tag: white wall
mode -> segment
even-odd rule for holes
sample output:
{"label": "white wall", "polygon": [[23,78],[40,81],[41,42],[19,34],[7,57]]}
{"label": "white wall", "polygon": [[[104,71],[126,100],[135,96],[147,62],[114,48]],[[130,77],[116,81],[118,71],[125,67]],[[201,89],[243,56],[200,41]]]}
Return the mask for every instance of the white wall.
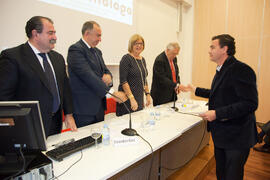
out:
{"label": "white wall", "polygon": [[[67,52],[70,45],[78,41],[81,37],[81,28],[84,22],[91,20],[97,21],[100,25],[102,29],[102,42],[97,46],[104,50],[103,57],[106,59],[107,63],[118,63],[121,58],[121,55],[125,53],[125,50],[129,37],[136,32],[136,22],[132,26],[115,21],[90,14],[92,11],[87,10],[88,13],[64,7],[46,3],[39,0],[0,0],[0,22],[1,26],[0,43],[0,50],[8,47],[12,47],[25,42],[27,40],[24,29],[26,22],[32,17],[37,15],[50,17],[54,21],[54,25],[56,30],[57,41],[55,50],[61,53],[65,57],[67,57]],[[81,3],[83,6],[92,8],[94,1],[84,0],[57,0],[57,2],[62,2],[63,4],[76,3]],[[97,4],[104,2],[108,2],[108,0],[96,0]]]}
{"label": "white wall", "polygon": [[[178,59],[178,63],[180,70],[181,83],[186,84],[191,82],[192,67],[193,27],[193,0],[185,0],[192,5],[190,8],[183,7],[182,22],[182,31],[177,34],[177,7],[176,0],[135,0],[135,19],[134,17],[136,32],[144,36],[145,42],[145,49],[142,54],[145,57],[149,74],[147,79],[150,88],[152,81],[152,69],[154,61],[157,55],[161,53],[169,42],[175,41],[179,42],[181,49]],[[66,57],[68,47],[75,42],[81,37],[81,26],[86,21],[92,19],[90,15],[84,14],[78,15],[75,11],[73,12],[66,9],[61,10],[60,18],[58,9],[52,5],[42,4],[36,0],[29,0],[25,1],[17,0],[0,0],[0,21],[1,25],[0,44],[0,51],[8,47],[13,47],[23,43],[27,40],[24,29],[26,21],[31,17],[37,15],[42,15],[47,16],[53,19],[57,33],[58,41],[55,49]],[[102,48],[102,44],[108,36],[121,36],[121,32],[112,34],[111,29],[107,27],[106,19],[102,24],[100,24],[103,29],[103,40],[100,47]],[[114,77],[114,89],[118,89],[119,79],[119,75],[118,66],[109,66],[109,68],[112,72]],[[102,49],[104,54],[109,51],[115,51],[114,47],[117,46],[117,42],[113,41],[110,49]],[[127,50],[127,46],[126,49],[119,52],[121,58]],[[70,38],[65,35],[63,35],[68,33],[73,38]],[[66,18],[62,18],[72,15],[72,19]],[[31,7],[26,6],[26,1],[28,5],[31,2]],[[93,20],[101,21],[99,17]],[[109,60],[105,59],[105,63],[109,63]]]}

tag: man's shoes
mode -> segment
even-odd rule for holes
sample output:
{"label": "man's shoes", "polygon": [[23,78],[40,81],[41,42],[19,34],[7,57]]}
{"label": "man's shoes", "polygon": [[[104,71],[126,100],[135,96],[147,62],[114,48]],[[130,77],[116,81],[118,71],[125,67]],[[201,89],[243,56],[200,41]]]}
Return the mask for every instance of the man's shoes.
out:
{"label": "man's shoes", "polygon": [[257,151],[262,152],[270,153],[270,145],[264,144],[265,145],[254,147],[253,149]]}

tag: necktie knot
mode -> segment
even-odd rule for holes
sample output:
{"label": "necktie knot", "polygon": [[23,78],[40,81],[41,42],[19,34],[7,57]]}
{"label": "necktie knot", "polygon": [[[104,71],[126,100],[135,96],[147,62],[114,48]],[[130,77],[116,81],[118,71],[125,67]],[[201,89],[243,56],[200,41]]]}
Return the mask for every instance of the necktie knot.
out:
{"label": "necktie knot", "polygon": [[44,53],[38,53],[38,55],[42,57],[43,60],[47,60],[46,54]]}
{"label": "necktie knot", "polygon": [[89,48],[90,52],[95,53],[95,49],[93,48]]}

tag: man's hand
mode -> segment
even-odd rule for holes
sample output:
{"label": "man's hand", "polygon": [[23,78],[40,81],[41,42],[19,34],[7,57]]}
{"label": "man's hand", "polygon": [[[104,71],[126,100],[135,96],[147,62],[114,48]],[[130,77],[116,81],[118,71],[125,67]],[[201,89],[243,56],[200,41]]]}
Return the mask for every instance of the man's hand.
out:
{"label": "man's hand", "polygon": [[102,78],[102,80],[106,85],[107,86],[108,86],[112,83],[112,79],[110,74],[104,74]]}
{"label": "man's hand", "polygon": [[216,118],[216,111],[214,110],[210,110],[204,113],[198,115],[204,119],[202,120],[206,120],[210,122],[215,120]]}
{"label": "man's hand", "polygon": [[186,85],[188,86],[180,85],[179,87],[180,91],[185,92],[191,92],[195,93],[196,87],[191,84]]}
{"label": "man's hand", "polygon": [[77,131],[77,127],[74,119],[72,114],[66,114],[65,117],[65,121],[64,122],[66,127],[71,129],[71,131]]}

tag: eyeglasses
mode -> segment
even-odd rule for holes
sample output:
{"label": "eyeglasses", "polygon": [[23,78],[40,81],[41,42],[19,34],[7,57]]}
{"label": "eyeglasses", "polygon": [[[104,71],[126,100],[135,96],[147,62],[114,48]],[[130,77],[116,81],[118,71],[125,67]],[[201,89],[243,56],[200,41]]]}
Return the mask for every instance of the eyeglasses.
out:
{"label": "eyeglasses", "polygon": [[145,44],[141,43],[135,43],[134,46],[138,46],[139,45],[143,46]]}

